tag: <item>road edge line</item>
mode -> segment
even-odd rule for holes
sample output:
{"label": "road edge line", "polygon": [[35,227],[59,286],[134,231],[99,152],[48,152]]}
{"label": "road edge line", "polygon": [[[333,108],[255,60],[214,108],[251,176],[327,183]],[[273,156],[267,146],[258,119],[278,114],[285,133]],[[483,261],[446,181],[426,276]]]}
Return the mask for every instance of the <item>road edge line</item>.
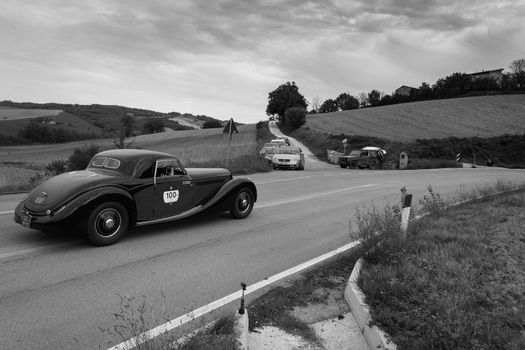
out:
{"label": "road edge line", "polygon": [[[205,305],[167,322],[152,329],[109,348],[107,350],[129,350],[158,336],[174,329],[233,301],[242,297],[242,290],[239,290],[222,298]],[[271,284],[308,268],[323,261],[342,253],[360,244],[360,240],[357,240],[296,266],[279,273],[248,286],[244,294],[247,295]]]}

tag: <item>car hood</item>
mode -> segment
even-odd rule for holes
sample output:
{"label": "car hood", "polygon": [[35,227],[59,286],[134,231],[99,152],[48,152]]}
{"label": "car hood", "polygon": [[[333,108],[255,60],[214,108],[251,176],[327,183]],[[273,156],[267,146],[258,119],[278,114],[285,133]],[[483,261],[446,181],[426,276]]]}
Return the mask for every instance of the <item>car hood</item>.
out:
{"label": "car hood", "polygon": [[300,159],[300,155],[294,154],[275,154],[273,157],[273,159],[285,159],[294,160],[298,160]]}
{"label": "car hood", "polygon": [[60,205],[76,195],[84,192],[87,188],[91,188],[102,183],[107,184],[120,177],[110,172],[100,172],[89,170],[84,170],[65,173],[53,177],[45,181],[31,191],[29,194],[25,204],[28,210],[38,212],[49,209],[53,209],[57,206]]}

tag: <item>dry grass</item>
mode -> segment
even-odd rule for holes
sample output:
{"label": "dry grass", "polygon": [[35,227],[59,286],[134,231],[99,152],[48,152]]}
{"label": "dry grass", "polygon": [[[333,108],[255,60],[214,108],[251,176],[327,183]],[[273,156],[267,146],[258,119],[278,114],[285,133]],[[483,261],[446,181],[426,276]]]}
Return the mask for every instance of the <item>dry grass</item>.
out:
{"label": "dry grass", "polygon": [[307,116],[306,126],[313,130],[333,134],[362,135],[400,141],[412,141],[416,139],[443,138],[452,136],[463,137],[488,137],[506,134],[525,134],[525,124],[522,119],[525,114],[525,95],[499,95],[416,102],[402,104]]}
{"label": "dry grass", "polygon": [[[222,133],[222,129],[210,129],[175,131],[139,136],[134,139],[131,147],[154,150],[169,153],[177,156],[186,167],[228,167],[236,173],[243,173],[252,172],[266,166],[266,162],[261,163],[258,158],[257,133],[255,125],[238,126],[239,133],[233,135],[230,144],[228,134]],[[97,139],[60,144],[42,145],[7,146],[0,147],[0,192],[27,190],[30,178],[39,172],[43,173],[45,166],[55,160],[67,160],[75,149],[97,144],[106,149],[115,147],[113,139]],[[229,152],[229,162],[227,160]]]}

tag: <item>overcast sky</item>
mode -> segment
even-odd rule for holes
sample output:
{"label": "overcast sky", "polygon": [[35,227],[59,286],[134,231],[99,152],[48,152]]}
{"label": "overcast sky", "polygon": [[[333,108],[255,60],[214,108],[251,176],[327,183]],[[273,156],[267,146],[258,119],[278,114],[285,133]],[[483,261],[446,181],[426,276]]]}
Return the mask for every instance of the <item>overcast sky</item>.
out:
{"label": "overcast sky", "polygon": [[417,87],[423,82],[431,83],[454,72],[474,72],[508,67],[513,60],[525,57],[525,0],[395,0],[269,1],[89,0],[0,0],[0,100],[89,104],[114,104],[160,111],[203,114],[222,119],[231,118],[248,123],[265,119],[268,93],[287,81],[295,81],[308,102],[317,97],[320,102],[346,92],[356,96],[361,92],[376,89],[389,94],[402,84]]}

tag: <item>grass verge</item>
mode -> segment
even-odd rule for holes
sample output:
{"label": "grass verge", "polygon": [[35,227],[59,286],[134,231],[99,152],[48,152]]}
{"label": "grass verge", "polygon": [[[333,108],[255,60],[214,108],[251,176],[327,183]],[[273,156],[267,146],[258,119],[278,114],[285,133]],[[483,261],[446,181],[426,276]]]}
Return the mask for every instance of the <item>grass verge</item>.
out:
{"label": "grass verge", "polygon": [[[367,256],[358,282],[364,293],[372,315],[373,322],[388,333],[400,349],[525,349],[525,261],[522,256],[525,249],[525,191],[516,193],[480,199],[459,206],[446,208],[444,201],[433,192],[423,200],[422,207],[429,215],[412,224],[406,239],[400,239],[398,234],[387,236],[391,238],[381,242],[380,253]],[[491,188],[479,189],[472,197],[493,192],[505,184],[498,184]]]}

